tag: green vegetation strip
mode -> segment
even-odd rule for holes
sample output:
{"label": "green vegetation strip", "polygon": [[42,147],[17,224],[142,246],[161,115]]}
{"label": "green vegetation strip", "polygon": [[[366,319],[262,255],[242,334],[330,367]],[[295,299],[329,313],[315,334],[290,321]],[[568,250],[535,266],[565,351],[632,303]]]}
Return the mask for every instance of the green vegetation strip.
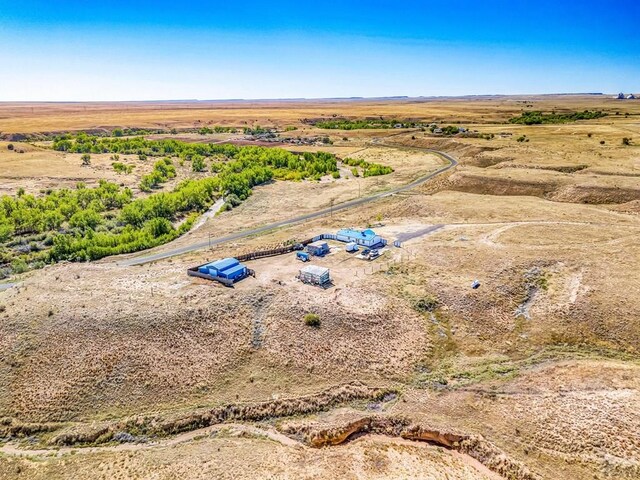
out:
{"label": "green vegetation strip", "polygon": [[423,123],[408,120],[388,119],[377,118],[373,119],[351,119],[337,118],[337,119],[317,121],[318,122],[310,122],[316,127],[326,129],[351,130],[366,129],[379,129],[402,128],[414,128],[423,126]]}
{"label": "green vegetation strip", "polygon": [[587,120],[596,119],[607,116],[607,114],[601,111],[592,111],[586,110],[582,112],[562,113],[544,113],[540,111],[535,111],[523,112],[522,115],[510,119],[509,122],[515,124],[535,125],[536,124],[554,124],[571,122],[581,120]]}
{"label": "green vegetation strip", "polygon": [[[170,140],[153,141],[142,138],[110,138],[91,136],[83,133],[73,137],[67,135],[56,138],[53,145],[56,150],[88,154],[95,153],[136,154],[145,159],[149,156],[165,156],[155,162],[152,173],[141,178],[140,189],[150,194],[135,198],[132,189],[102,180],[94,189],[80,183],[73,189],[51,190],[39,197],[20,191],[17,196],[0,196],[0,278],[64,260],[73,261],[96,260],[107,256],[135,252],[169,242],[190,229],[200,212],[205,212],[220,196],[226,199],[225,209],[232,208],[250,196],[253,187],[275,179],[287,180],[318,179],[324,175],[338,173],[337,158],[332,154],[323,152],[295,154],[282,149],[250,146],[196,144]],[[183,180],[169,192],[153,192],[177,174],[171,156],[186,161],[210,161],[213,175],[204,178]],[[369,164],[367,169],[383,175],[386,167]]]}

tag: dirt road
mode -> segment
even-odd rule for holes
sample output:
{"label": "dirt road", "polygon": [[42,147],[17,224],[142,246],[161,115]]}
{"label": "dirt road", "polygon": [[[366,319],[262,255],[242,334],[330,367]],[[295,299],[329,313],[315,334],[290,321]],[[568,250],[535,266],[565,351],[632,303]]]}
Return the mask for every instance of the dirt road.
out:
{"label": "dirt road", "polygon": [[[178,248],[154,254],[130,258],[119,261],[117,265],[130,266],[140,265],[176,256],[243,238],[287,226],[300,223],[322,217],[332,213],[356,207],[373,202],[382,198],[413,189],[443,173],[457,166],[458,162],[454,157],[444,152],[426,148],[416,148],[422,151],[434,154],[447,161],[447,165],[427,175],[421,177],[408,184],[366,197],[356,199],[311,213],[285,220],[265,225],[261,227],[245,230],[223,237],[197,242]],[[386,144],[384,146],[394,147]]]}

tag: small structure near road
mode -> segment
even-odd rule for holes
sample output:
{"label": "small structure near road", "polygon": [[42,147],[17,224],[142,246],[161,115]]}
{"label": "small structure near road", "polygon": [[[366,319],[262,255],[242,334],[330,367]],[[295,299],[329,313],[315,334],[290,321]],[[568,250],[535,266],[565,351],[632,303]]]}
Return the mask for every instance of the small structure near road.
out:
{"label": "small structure near road", "polygon": [[309,265],[300,269],[298,277],[302,282],[323,287],[327,286],[331,283],[330,272],[328,268],[322,267],[315,265]]}
{"label": "small structure near road", "polygon": [[296,259],[303,262],[308,262],[310,259],[309,253],[300,251],[296,252]]}
{"label": "small structure near road", "polygon": [[307,252],[312,255],[317,256],[323,256],[331,251],[326,241],[319,240],[319,241],[314,242],[307,244]]}
{"label": "small structure near road", "polygon": [[370,229],[362,230],[357,230],[349,228],[345,228],[338,231],[336,236],[336,240],[348,243],[353,243],[370,248],[379,248],[383,247],[388,243],[385,239],[378,235],[376,235],[374,231]]}

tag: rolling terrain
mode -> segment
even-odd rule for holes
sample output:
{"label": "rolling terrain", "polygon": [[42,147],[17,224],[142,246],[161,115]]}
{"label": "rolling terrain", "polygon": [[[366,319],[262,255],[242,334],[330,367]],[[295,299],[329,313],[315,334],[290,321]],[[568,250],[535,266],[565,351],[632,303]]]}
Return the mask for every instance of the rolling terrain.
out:
{"label": "rolling terrain", "polygon": [[[325,151],[337,155],[339,176],[297,181],[273,180],[253,187],[251,195],[232,208],[204,218],[195,229],[153,249],[86,262],[57,262],[6,278],[15,285],[0,294],[0,478],[234,478],[631,479],[640,477],[640,356],[640,279],[640,101],[616,101],[603,95],[418,99],[100,104],[0,104],[0,194],[41,196],[48,190],[109,179],[143,197],[137,186],[155,162],[124,153],[120,160],[136,166],[128,175],[114,172],[109,153],[92,154],[91,165],[82,166],[81,154],[51,150],[51,133],[121,129],[163,129],[146,137],[240,144],[266,142],[240,129],[260,124],[278,133],[268,144],[294,152]],[[326,290],[303,284],[295,278],[301,265],[291,254],[246,262],[257,273],[231,288],[185,275],[187,268],[216,259],[274,247],[351,226],[372,229],[390,241],[382,256],[369,263],[346,253],[343,244],[331,241],[332,253],[311,263],[330,268],[334,284]],[[351,130],[321,129],[308,120],[340,118],[360,119],[381,117],[420,123],[419,127]],[[531,126],[508,122],[526,110],[566,112],[603,111],[606,117]],[[345,158],[354,158],[393,168],[388,175],[356,177]],[[196,172],[175,160],[176,176],[157,188],[166,193],[184,180],[209,178],[211,171]],[[469,132],[449,135],[431,132],[430,124],[462,126]],[[192,133],[203,125],[235,127],[237,133]],[[330,141],[303,145],[292,140],[327,136]],[[309,313],[319,316],[319,328],[304,324]]]}

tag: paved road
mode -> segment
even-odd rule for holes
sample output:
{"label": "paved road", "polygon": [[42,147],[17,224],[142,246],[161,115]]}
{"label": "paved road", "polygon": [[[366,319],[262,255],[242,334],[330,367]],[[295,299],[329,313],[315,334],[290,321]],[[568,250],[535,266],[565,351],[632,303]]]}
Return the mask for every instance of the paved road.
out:
{"label": "paved road", "polygon": [[[140,265],[176,256],[190,252],[229,242],[268,231],[314,219],[336,212],[359,206],[399,193],[413,189],[441,174],[455,167],[458,163],[456,159],[447,153],[426,148],[411,147],[419,150],[437,155],[447,161],[448,165],[405,185],[398,187],[373,195],[353,200],[307,214],[255,228],[242,231],[222,237],[197,242],[174,249],[154,254],[125,259],[117,263],[122,266],[131,266]],[[387,145],[378,142],[377,145],[393,147],[393,145]]]}

